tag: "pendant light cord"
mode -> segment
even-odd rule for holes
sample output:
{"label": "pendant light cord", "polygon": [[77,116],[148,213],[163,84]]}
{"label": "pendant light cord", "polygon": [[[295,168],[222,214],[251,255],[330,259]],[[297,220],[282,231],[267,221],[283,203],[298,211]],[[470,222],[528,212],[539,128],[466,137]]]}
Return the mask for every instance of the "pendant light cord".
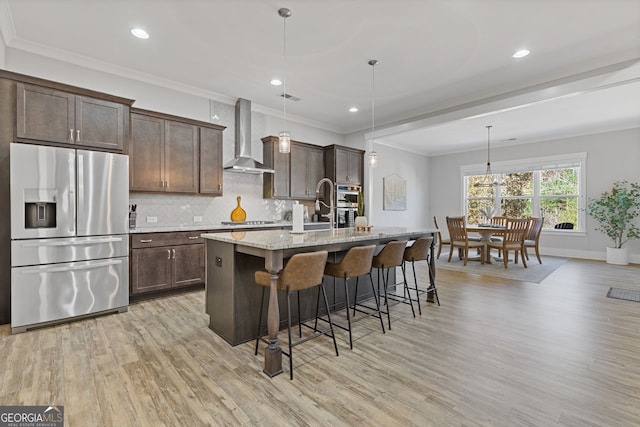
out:
{"label": "pendant light cord", "polygon": [[283,62],[284,66],[283,77],[283,131],[287,131],[286,124],[286,101],[287,97],[286,84],[287,65],[286,50],[286,24],[287,16],[282,17],[284,21],[283,42]]}
{"label": "pendant light cord", "polygon": [[[486,127],[488,131],[488,147],[487,164],[488,168],[490,168],[490,130],[492,126],[490,125],[486,126]],[[489,169],[488,170],[489,173]]]}
{"label": "pendant light cord", "polygon": [[375,66],[377,61],[375,61],[372,65],[372,133],[374,132],[375,128]]}

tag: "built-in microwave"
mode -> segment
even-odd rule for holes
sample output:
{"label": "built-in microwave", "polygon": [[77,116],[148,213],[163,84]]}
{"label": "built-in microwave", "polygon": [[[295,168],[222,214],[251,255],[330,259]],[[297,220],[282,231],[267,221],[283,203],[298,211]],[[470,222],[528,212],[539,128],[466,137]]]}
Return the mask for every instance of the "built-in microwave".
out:
{"label": "built-in microwave", "polygon": [[362,188],[360,186],[346,185],[337,185],[336,190],[336,208],[357,208],[357,202],[358,194]]}

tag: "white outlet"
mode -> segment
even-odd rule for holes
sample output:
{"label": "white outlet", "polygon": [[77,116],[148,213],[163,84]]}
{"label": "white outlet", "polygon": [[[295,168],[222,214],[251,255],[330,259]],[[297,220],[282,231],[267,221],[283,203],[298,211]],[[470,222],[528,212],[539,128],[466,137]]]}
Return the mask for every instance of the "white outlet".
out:
{"label": "white outlet", "polygon": [[147,216],[146,218],[146,222],[149,223],[157,223],[157,217],[155,216]]}
{"label": "white outlet", "polygon": [[202,216],[194,216],[193,218],[193,222],[202,222],[203,218]]}

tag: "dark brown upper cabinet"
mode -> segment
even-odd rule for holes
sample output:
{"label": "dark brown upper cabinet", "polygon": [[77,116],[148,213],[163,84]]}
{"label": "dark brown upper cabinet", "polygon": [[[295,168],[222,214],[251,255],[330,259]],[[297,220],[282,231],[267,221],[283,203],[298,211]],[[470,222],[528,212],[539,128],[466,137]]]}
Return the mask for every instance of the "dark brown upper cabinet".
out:
{"label": "dark brown upper cabinet", "polygon": [[352,148],[334,145],[324,147],[325,163],[325,174],[337,184],[349,184],[362,185],[363,181],[364,155],[364,151]]}
{"label": "dark brown upper cabinet", "polygon": [[322,147],[314,146],[308,144],[292,142],[291,146],[290,159],[291,163],[290,168],[290,197],[296,199],[302,199],[315,200],[316,196],[315,189],[318,181],[324,177],[323,151]]}
{"label": "dark brown upper cabinet", "polygon": [[225,128],[218,125],[202,126],[196,121],[137,109],[131,113],[131,139],[129,148],[130,160],[130,190],[135,191],[222,195],[222,132]]}
{"label": "dark brown upper cabinet", "polygon": [[128,122],[128,105],[110,101],[81,95],[43,86],[21,83],[17,83],[17,112],[16,137],[20,139],[36,140],[45,142],[71,144],[97,148],[112,151],[123,151],[127,134],[126,129]]}
{"label": "dark brown upper cabinet", "polygon": [[199,193],[215,196],[223,196],[223,178],[222,157],[223,153],[222,149],[223,145],[222,136],[222,131],[214,129],[200,127],[200,184]]}
{"label": "dark brown upper cabinet", "polygon": [[290,153],[280,153],[278,145],[278,137],[273,136],[263,137],[263,162],[265,166],[272,168],[276,172],[263,174],[263,198],[290,198]]}

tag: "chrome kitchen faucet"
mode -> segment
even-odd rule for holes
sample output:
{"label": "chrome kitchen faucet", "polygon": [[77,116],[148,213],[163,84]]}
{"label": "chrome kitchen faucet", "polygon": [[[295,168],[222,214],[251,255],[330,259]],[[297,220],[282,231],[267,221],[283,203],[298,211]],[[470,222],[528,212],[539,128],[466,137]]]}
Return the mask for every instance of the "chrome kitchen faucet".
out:
{"label": "chrome kitchen faucet", "polygon": [[[323,178],[317,183],[316,192],[316,200],[315,207],[316,211],[320,211],[320,203],[329,208],[330,210],[328,214],[320,215],[326,217],[328,216],[330,221],[330,228],[332,231],[335,227],[335,218],[334,195],[334,183],[328,178]],[[319,192],[321,187],[323,183],[328,183],[330,187],[330,198],[329,196],[330,203],[329,205],[319,200]]]}

